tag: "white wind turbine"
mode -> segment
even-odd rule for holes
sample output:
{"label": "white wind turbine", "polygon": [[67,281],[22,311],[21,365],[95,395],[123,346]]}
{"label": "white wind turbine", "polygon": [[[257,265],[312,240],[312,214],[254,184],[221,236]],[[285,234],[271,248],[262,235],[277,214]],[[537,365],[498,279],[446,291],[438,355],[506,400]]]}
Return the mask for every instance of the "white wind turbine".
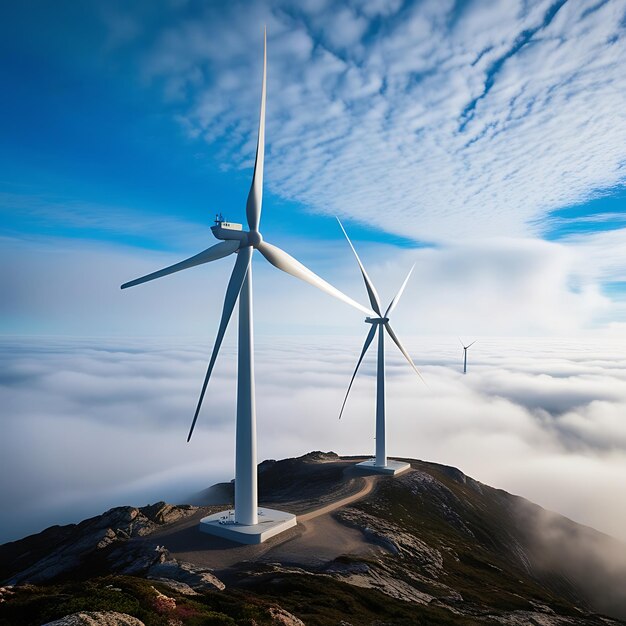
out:
{"label": "white wind turbine", "polygon": [[[258,543],[288,527],[295,525],[295,516],[277,511],[258,509],[254,368],[252,297],[252,274],[251,259],[256,249],[275,267],[312,285],[368,314],[373,313],[332,286],[281,249],[266,242],[259,231],[262,201],[265,131],[266,76],[266,33],[264,39],[263,74],[260,117],[254,171],[246,207],[246,213],[249,231],[243,231],[241,225],[228,223],[218,218],[212,232],[221,242],[181,262],[122,285],[124,289],[236,253],[237,257],[226,292],[222,314],[216,339],[187,440],[191,438],[218,353],[236,302],[239,298],[238,357],[235,483],[235,521],[231,528],[219,514],[202,519],[201,530],[247,543]],[[262,530],[259,524],[258,514],[264,515]]]}
{"label": "white wind turbine", "polygon": [[465,346],[462,340],[459,337],[459,340],[463,348],[464,355],[463,364],[463,373],[466,374],[467,368],[467,352],[468,348],[472,346],[478,340],[476,340]]}
{"label": "white wind turbine", "polygon": [[376,416],[376,455],[374,461],[367,461],[357,464],[365,469],[391,474],[396,474],[409,468],[409,464],[387,459],[386,444],[385,397],[385,382],[384,331],[389,335],[421,380],[425,382],[408,353],[392,329],[390,323],[389,316],[396,306],[407,284],[414,267],[409,272],[396,295],[383,314],[378,294],[342,224],[338,219],[339,224],[356,258],[364,281],[371,305],[377,315],[365,318],[365,322],[371,325],[343,402],[340,414],[341,419],[352,385],[362,361],[377,332],[378,332]]}

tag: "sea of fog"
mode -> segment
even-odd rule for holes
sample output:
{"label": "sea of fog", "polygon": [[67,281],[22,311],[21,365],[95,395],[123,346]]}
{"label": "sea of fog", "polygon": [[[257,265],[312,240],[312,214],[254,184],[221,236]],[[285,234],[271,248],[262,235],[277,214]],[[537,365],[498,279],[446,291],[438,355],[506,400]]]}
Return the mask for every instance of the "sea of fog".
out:
{"label": "sea of fog", "polygon": [[[193,440],[185,442],[212,345],[212,339],[122,339],[5,338],[0,341],[0,416],[1,424],[0,543],[13,540],[55,524],[72,523],[119,505],[143,505],[160,500],[183,503],[190,494],[233,477],[236,361],[235,334],[230,331],[216,366]],[[456,466],[478,480],[525,497],[573,519],[626,540],[626,499],[622,498],[626,477],[626,340],[589,337],[584,340],[521,338],[482,338],[468,351],[468,375],[462,375],[462,349],[456,336],[441,338],[408,337],[403,338],[428,384],[421,383],[392,343],[387,346],[388,453]],[[257,341],[256,370],[259,460],[297,456],[314,449],[347,454],[371,454],[374,448],[375,354],[373,344],[354,385],[342,420],[337,415],[364,338],[313,337],[261,338]]]}

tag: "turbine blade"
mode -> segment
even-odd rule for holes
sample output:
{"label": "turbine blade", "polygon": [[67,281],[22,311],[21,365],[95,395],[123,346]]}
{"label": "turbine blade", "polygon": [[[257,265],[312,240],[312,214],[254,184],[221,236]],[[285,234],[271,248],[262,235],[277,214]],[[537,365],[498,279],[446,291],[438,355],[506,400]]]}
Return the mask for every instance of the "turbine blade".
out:
{"label": "turbine blade", "polygon": [[182,270],[222,258],[231,254],[236,251],[240,244],[239,241],[230,240],[228,241],[223,241],[213,246],[194,256],[173,265],[121,285],[121,289],[129,288]]}
{"label": "turbine blade", "polygon": [[273,265],[279,269],[316,287],[325,292],[365,313],[369,316],[375,316],[375,313],[366,307],[360,304],[331,285],[281,249],[266,242],[262,241],[258,248],[259,252]]}
{"label": "turbine blade", "polygon": [[411,358],[408,353],[402,345],[398,338],[395,334],[390,325],[389,322],[385,322],[385,327],[389,335],[405,357],[408,362],[416,373],[425,385],[426,382],[421,374],[413,362]]}
{"label": "turbine blade", "polygon": [[385,313],[384,317],[388,317],[388,316],[393,310],[397,305],[404,291],[410,277],[414,269],[415,265],[413,265],[409,271],[405,279],[398,292],[394,298],[391,302]]}
{"label": "turbine blade", "polygon": [[459,336],[459,341],[461,345],[463,348],[464,350],[465,348],[465,346],[460,337]]}
{"label": "turbine blade", "polygon": [[262,205],[263,185],[264,163],[265,129],[266,89],[267,58],[266,51],[266,30],[264,36],[263,67],[262,92],[261,97],[260,117],[254,170],[252,183],[247,200],[246,211],[248,226],[251,231],[258,231],[259,227]]}
{"label": "turbine blade", "polygon": [[364,357],[368,349],[372,342],[376,332],[377,328],[377,324],[372,324],[371,328],[367,336],[361,353],[356,366],[346,393],[340,412],[339,419],[341,419],[348,397],[350,391],[359,368]]}
{"label": "turbine blade", "polygon": [[337,216],[337,220],[357,260],[359,266],[363,277],[370,302],[373,309],[380,316],[382,316],[381,312],[380,301],[378,294],[365,269],[339,218]]}
{"label": "turbine blade", "polygon": [[253,251],[252,247],[247,246],[239,250],[238,255],[226,292],[221,319],[213,350],[201,391],[187,440],[189,442],[193,433],[209,380],[236,302],[240,293],[242,285],[247,274]]}
{"label": "turbine blade", "polygon": [[477,340],[474,341],[467,346],[467,348],[468,348],[475,344]]}

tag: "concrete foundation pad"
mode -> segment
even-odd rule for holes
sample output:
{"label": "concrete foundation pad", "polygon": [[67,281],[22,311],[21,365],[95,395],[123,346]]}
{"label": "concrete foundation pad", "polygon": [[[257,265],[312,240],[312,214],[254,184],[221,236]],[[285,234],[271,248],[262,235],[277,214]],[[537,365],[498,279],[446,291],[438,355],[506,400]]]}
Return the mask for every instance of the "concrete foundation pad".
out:
{"label": "concrete foundation pad", "polygon": [[364,471],[390,475],[397,475],[406,471],[411,467],[409,463],[387,459],[387,465],[383,466],[379,466],[375,465],[375,459],[371,459],[359,463],[354,466],[356,469],[360,469]]}
{"label": "concrete foundation pad", "polygon": [[258,524],[252,525],[246,525],[235,523],[233,509],[216,513],[202,518],[199,524],[199,531],[244,544],[259,544],[276,535],[296,525],[296,516],[286,512],[264,508],[258,508]]}

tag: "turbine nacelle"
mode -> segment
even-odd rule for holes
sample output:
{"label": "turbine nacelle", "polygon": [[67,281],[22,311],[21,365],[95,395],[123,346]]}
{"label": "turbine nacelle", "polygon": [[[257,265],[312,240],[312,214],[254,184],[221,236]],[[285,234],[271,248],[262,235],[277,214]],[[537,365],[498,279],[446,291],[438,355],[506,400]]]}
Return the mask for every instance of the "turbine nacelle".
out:
{"label": "turbine nacelle", "polygon": [[221,219],[216,219],[216,224],[210,228],[215,238],[224,241],[246,241],[248,232],[243,230],[242,224],[227,222]]}
{"label": "turbine nacelle", "polygon": [[241,224],[228,222],[221,220],[216,220],[216,224],[211,227],[212,233],[217,239],[225,241],[241,241],[240,247],[251,246],[258,249],[263,241],[261,233],[256,230],[245,231]]}
{"label": "turbine nacelle", "polygon": [[385,317],[374,317],[376,318],[369,317],[365,317],[365,322],[369,324],[385,324],[389,322],[389,318]]}

